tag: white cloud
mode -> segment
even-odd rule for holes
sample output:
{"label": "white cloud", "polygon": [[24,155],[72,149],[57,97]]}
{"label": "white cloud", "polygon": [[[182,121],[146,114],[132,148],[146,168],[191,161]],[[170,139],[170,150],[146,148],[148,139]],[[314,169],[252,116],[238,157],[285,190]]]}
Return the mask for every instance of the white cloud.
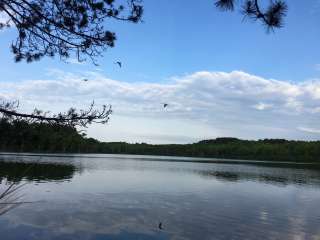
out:
{"label": "white cloud", "polygon": [[264,110],[271,108],[272,108],[273,105],[272,104],[268,104],[260,102],[260,103],[253,105],[253,109],[254,108],[261,111]]}
{"label": "white cloud", "polygon": [[318,134],[320,134],[320,129],[311,128],[305,127],[298,127],[298,130],[309,133]]}
{"label": "white cloud", "polygon": [[[88,72],[76,75],[71,73],[57,72],[47,80],[28,80],[17,83],[0,83],[1,94],[7,97],[19,99],[23,108],[29,110],[34,107],[56,111],[66,109],[70,106],[88,106],[93,99],[99,104],[112,104],[114,113],[108,126],[104,127],[96,126],[89,129],[90,135],[106,140],[121,140],[155,142],[190,142],[198,139],[222,136],[233,136],[245,138],[268,138],[272,137],[309,139],[316,137],[309,132],[297,128],[300,126],[309,124],[320,127],[319,121],[320,113],[320,81],[316,80],[296,83],[263,78],[238,71],[228,73],[224,72],[203,72],[172,78],[169,83],[124,82],[111,79],[97,72]],[[164,109],[161,103],[169,103],[169,107]],[[86,77],[88,82],[81,81]]]}

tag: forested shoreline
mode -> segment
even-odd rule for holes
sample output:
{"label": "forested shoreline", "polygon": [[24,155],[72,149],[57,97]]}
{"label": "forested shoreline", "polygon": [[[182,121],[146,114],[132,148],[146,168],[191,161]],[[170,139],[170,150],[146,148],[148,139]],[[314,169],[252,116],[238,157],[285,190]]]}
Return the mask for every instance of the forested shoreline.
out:
{"label": "forested shoreline", "polygon": [[10,121],[7,119],[0,119],[0,152],[20,152],[43,153],[97,153],[120,154],[159,155],[173,156],[200,157],[235,159],[280,161],[303,162],[320,162],[320,141],[290,141],[283,139],[246,140],[242,140],[235,138],[220,138],[209,140],[204,140],[196,143],[188,144],[171,144],[157,145],[142,143],[131,144],[123,142],[101,142],[92,138],[88,138],[82,133],[73,127],[40,123],[30,123],[23,121]]}

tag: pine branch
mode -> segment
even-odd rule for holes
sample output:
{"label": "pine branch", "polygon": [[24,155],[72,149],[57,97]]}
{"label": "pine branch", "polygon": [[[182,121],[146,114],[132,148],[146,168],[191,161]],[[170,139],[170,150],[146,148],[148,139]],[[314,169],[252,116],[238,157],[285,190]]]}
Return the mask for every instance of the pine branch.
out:
{"label": "pine branch", "polygon": [[50,116],[48,112],[44,112],[40,110],[35,109],[32,114],[21,113],[17,111],[19,104],[18,102],[0,103],[0,113],[3,118],[7,118],[11,120],[24,120],[30,122],[36,122],[62,125],[66,125],[74,127],[77,126],[86,127],[93,123],[100,123],[104,124],[109,121],[109,117],[112,112],[111,106],[107,107],[106,105],[103,105],[101,110],[95,109],[94,101],[87,110],[82,110],[78,111],[74,108],[70,108],[67,112],[63,113],[54,114]]}
{"label": "pine branch", "polygon": [[[53,57],[57,55],[62,59],[66,59],[72,54],[77,55],[79,62],[89,58],[95,63],[96,58],[102,55],[103,51],[110,47],[114,47],[116,39],[115,33],[106,29],[106,20],[111,19],[135,23],[141,20],[143,12],[143,7],[140,0],[128,0],[125,5],[120,4],[122,0],[82,0],[76,1],[54,0],[0,0],[0,12],[5,13],[16,28],[18,33],[16,41],[12,44],[11,48],[17,62],[23,60],[30,62],[40,59],[45,56]],[[9,24],[1,23],[0,29]]]}
{"label": "pine branch", "polygon": [[[241,11],[244,16],[254,20],[255,21],[259,21],[267,27],[268,31],[283,27],[283,22],[285,17],[287,13],[288,7],[285,1],[281,0],[271,0],[268,6],[264,11],[261,7],[258,0],[245,0],[242,6],[242,11]],[[215,2],[216,7],[223,11],[233,11],[235,7],[235,0],[219,0]]]}

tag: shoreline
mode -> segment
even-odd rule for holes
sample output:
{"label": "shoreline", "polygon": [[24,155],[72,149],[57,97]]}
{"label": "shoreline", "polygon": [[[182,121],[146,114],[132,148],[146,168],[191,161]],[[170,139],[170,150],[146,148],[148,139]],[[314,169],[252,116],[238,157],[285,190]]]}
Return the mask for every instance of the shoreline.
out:
{"label": "shoreline", "polygon": [[169,162],[204,163],[227,164],[240,164],[263,165],[267,165],[290,166],[288,165],[297,166],[320,166],[320,162],[299,162],[281,161],[261,160],[239,159],[225,159],[221,158],[199,157],[170,156],[149,155],[133,154],[112,154],[90,153],[39,153],[25,152],[21,153],[13,152],[0,152],[0,157],[3,156],[33,157],[64,158],[86,158],[103,159],[116,158],[122,160],[129,160],[148,161]]}

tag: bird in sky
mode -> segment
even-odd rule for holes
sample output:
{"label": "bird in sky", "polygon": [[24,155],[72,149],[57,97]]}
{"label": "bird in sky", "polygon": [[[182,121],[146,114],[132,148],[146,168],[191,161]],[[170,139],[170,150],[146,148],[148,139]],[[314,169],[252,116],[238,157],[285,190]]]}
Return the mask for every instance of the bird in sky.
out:
{"label": "bird in sky", "polygon": [[163,230],[162,223],[161,221],[158,226],[159,229],[162,230]]}
{"label": "bird in sky", "polygon": [[167,106],[170,104],[164,103],[163,103],[163,108],[169,107]]}
{"label": "bird in sky", "polygon": [[122,63],[119,61],[118,61],[113,64],[117,64],[120,68],[122,67]]}
{"label": "bird in sky", "polygon": [[84,82],[87,82],[89,80],[87,79],[83,79]]}

